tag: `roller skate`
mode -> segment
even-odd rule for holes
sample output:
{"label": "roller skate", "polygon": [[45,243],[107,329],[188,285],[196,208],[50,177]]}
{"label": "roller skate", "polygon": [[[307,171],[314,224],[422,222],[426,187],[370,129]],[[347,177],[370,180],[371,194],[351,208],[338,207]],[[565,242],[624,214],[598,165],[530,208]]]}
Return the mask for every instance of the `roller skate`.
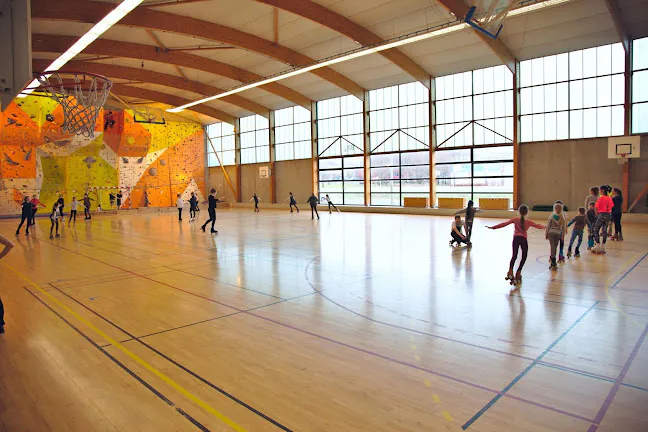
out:
{"label": "roller skate", "polygon": [[516,285],[520,285],[522,281],[522,275],[520,270],[518,270],[515,275],[515,283]]}
{"label": "roller skate", "polygon": [[514,274],[512,269],[509,269],[509,270],[505,278],[505,280],[509,281],[510,284],[513,285],[515,284],[515,279]]}
{"label": "roller skate", "polygon": [[549,269],[553,271],[557,271],[558,270],[558,266],[555,258],[551,258],[550,266]]}
{"label": "roller skate", "polygon": [[623,241],[624,239],[623,240],[623,236],[620,232],[617,237],[617,241]]}
{"label": "roller skate", "polygon": [[609,238],[612,241],[618,241],[618,236],[619,235],[615,234]]}
{"label": "roller skate", "polygon": [[579,248],[576,248],[574,257],[577,258],[581,257],[580,256],[580,253]]}
{"label": "roller skate", "polygon": [[605,254],[605,244],[599,243],[597,243],[592,250],[593,253],[598,254]]}
{"label": "roller skate", "polygon": [[568,250],[567,255],[567,259],[568,259],[572,257],[572,253],[571,250]]}

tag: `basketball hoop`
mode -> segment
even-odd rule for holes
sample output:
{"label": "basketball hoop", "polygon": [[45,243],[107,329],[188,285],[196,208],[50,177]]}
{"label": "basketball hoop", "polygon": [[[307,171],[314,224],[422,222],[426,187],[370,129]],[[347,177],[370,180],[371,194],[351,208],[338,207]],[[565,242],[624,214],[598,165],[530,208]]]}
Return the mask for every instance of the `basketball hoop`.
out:
{"label": "basketball hoop", "polygon": [[479,31],[496,40],[503,28],[503,23],[511,9],[518,3],[514,0],[478,0],[470,9],[464,20],[468,24]]}
{"label": "basketball hoop", "polygon": [[619,154],[617,160],[619,165],[622,165],[628,162],[628,154],[624,154]]}
{"label": "basketball hoop", "polygon": [[85,72],[67,71],[47,71],[34,76],[40,85],[37,91],[54,100],[62,106],[64,113],[64,122],[61,128],[66,132],[87,137],[94,138],[94,131],[99,113],[103,107],[112,86],[112,81],[104,76]]}

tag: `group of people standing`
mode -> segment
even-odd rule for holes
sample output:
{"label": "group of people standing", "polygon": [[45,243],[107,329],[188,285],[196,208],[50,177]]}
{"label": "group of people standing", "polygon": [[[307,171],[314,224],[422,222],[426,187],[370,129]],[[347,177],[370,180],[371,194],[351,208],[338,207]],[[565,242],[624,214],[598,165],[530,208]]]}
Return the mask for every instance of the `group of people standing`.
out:
{"label": "group of people standing", "polygon": [[[319,214],[317,210],[317,206],[320,202],[313,191],[306,203],[310,205],[312,219],[314,219],[316,215],[319,220]],[[300,213],[297,203],[296,199],[292,192],[289,192],[289,196],[287,200],[282,202],[289,202],[290,213],[293,213],[293,206],[297,213]],[[329,214],[331,214],[333,209],[340,213],[340,211],[335,205],[328,194],[326,194],[325,197],[328,207]],[[260,199],[255,192],[251,200],[255,202],[254,212],[260,212],[259,205]]]}
{"label": "group of people standing", "polygon": [[[567,250],[567,258],[571,257],[574,249],[574,256],[579,257],[585,229],[588,228],[588,250],[598,254],[604,254],[608,236],[614,241],[623,241],[622,226],[621,222],[623,210],[623,192],[618,188],[605,185],[591,188],[586,198],[584,207],[579,207],[576,215],[569,221],[563,201],[554,202],[553,211],[545,225],[538,224],[526,218],[530,209],[524,204],[518,208],[518,216],[507,221],[487,228],[492,229],[499,229],[509,225],[514,225],[514,233],[512,247],[512,255],[506,279],[517,285],[522,279],[522,271],[528,255],[527,230],[532,227],[545,230],[545,237],[550,246],[549,262],[551,270],[557,270],[559,262],[565,262],[564,246],[569,227],[573,225],[572,233]],[[450,245],[471,245],[472,228],[475,215],[479,210],[474,208],[473,202],[469,201],[467,207],[457,212],[452,224]],[[514,269],[518,256],[521,250],[521,259],[515,274]],[[461,214],[465,214],[465,223],[461,219]]]}
{"label": "group of people standing", "polygon": [[[50,238],[54,238],[54,232],[56,237],[60,237],[59,232],[59,219],[64,217],[63,208],[70,207],[70,214],[68,224],[76,223],[77,212],[79,207],[84,207],[85,220],[91,219],[90,207],[92,199],[85,193],[83,199],[83,203],[79,202],[76,197],[72,197],[72,202],[66,206],[63,195],[59,195],[59,197],[53,206],[49,218],[51,222],[50,234]],[[26,223],[25,235],[29,235],[29,227],[35,225],[35,218],[39,207],[47,208],[38,198],[36,194],[32,196],[24,196],[21,211],[21,220],[15,234],[19,236],[22,226]]]}

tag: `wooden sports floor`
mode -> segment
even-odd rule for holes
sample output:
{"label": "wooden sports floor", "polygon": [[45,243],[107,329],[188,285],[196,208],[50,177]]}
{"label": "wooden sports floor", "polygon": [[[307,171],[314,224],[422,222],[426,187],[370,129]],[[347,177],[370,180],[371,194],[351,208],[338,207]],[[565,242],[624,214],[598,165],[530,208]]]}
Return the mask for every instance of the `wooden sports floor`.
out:
{"label": "wooden sports floor", "polygon": [[530,231],[530,253],[521,290],[512,292],[505,280],[513,228],[491,231],[483,228],[496,220],[478,219],[471,250],[448,247],[450,218],[420,216],[322,213],[321,221],[312,221],[309,215],[275,211],[218,210],[218,237],[200,232],[198,223],[178,223],[175,213],[104,216],[63,229],[62,238],[48,239],[49,220],[40,219],[34,235],[14,238],[15,220],[0,221],[0,233],[18,241],[8,258],[0,266],[0,292],[6,308],[6,334],[0,336],[0,430],[5,431],[392,431],[648,431],[648,225],[624,225],[624,243],[609,243],[607,256],[595,256],[585,251],[580,259],[571,259],[555,273],[548,271],[548,246],[542,231]]}

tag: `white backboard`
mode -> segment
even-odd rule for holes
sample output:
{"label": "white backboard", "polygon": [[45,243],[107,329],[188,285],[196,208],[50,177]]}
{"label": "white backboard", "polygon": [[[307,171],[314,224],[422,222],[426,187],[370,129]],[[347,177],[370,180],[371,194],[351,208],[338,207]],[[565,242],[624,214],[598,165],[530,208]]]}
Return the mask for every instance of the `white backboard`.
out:
{"label": "white backboard", "polygon": [[627,158],[640,158],[640,136],[624,136],[622,137],[610,137],[608,140],[608,158],[612,159],[616,159],[624,157]]}

